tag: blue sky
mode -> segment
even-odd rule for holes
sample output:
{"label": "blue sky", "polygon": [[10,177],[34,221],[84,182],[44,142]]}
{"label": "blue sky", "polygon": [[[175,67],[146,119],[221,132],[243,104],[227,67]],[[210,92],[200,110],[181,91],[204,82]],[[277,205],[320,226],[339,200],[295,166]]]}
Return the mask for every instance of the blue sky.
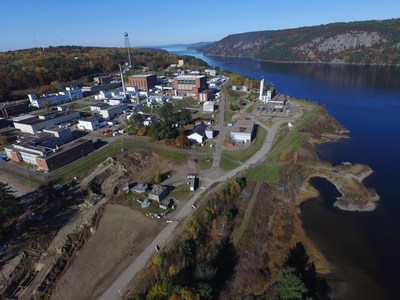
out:
{"label": "blue sky", "polygon": [[346,21],[396,18],[400,17],[400,0],[382,0],[378,1],[340,0],[285,0],[249,0],[245,1],[227,0],[204,0],[200,1],[188,0],[130,0],[103,1],[81,0],[0,0],[0,51],[36,47],[35,37],[39,46],[76,45],[111,46],[124,46],[123,32],[129,32],[131,46],[148,46],[178,43],[191,43],[201,41],[216,41],[230,34],[251,31],[281,29]]}

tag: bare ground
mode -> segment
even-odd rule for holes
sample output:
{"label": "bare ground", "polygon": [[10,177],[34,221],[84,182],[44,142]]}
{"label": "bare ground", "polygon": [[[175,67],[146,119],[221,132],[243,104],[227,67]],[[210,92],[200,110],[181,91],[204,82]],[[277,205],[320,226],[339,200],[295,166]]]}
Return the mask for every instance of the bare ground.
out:
{"label": "bare ground", "polygon": [[0,181],[8,184],[14,192],[15,196],[19,197],[31,192],[35,190],[35,188],[26,184],[24,184],[13,177],[4,173],[0,174]]}
{"label": "bare ground", "polygon": [[141,213],[121,205],[111,204],[106,207],[105,211],[96,233],[83,247],[79,252],[73,263],[60,280],[52,295],[51,299],[95,299],[114,281],[115,277],[131,263],[139,253],[140,254],[147,245],[162,228],[161,223],[147,218]]}

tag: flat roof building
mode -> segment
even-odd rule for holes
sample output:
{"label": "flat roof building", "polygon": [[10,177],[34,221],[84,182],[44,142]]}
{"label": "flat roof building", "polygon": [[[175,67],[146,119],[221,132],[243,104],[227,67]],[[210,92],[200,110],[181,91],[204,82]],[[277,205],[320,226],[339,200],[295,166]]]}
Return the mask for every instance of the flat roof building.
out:
{"label": "flat roof building", "polygon": [[189,95],[196,97],[201,92],[207,89],[208,87],[206,76],[202,75],[179,75],[181,76],[174,77],[174,82],[173,84],[174,88],[177,92],[177,93]]}
{"label": "flat roof building", "polygon": [[106,119],[111,119],[118,115],[122,114],[124,110],[128,109],[128,105],[126,104],[121,104],[119,105],[111,106],[101,110],[100,111],[99,113]]}
{"label": "flat roof building", "polygon": [[28,115],[17,117],[13,119],[14,127],[21,130],[23,132],[34,134],[41,130],[45,128],[52,127],[56,125],[68,122],[74,119],[79,119],[80,113],[76,111],[65,111],[63,112],[54,112],[38,116]]}
{"label": "flat roof building", "polygon": [[73,100],[79,99],[83,98],[83,94],[81,89],[77,87],[66,87],[66,91],[48,95],[46,94],[39,98],[35,93],[31,94],[27,94],[29,99],[32,107],[42,108],[48,105],[53,106],[69,102]]}
{"label": "flat roof building", "polygon": [[238,143],[248,143],[252,140],[254,132],[254,121],[250,120],[238,120],[234,125],[231,130],[230,137],[233,142]]}
{"label": "flat roof building", "polygon": [[137,87],[142,90],[146,90],[147,91],[154,88],[157,83],[157,76],[154,74],[145,74],[141,75],[133,75],[128,77],[128,84],[126,85],[133,87]]}
{"label": "flat roof building", "polygon": [[28,105],[29,101],[25,100],[21,101],[17,101],[2,103],[0,103],[0,116],[6,117],[6,118],[18,115],[24,113],[28,112]]}

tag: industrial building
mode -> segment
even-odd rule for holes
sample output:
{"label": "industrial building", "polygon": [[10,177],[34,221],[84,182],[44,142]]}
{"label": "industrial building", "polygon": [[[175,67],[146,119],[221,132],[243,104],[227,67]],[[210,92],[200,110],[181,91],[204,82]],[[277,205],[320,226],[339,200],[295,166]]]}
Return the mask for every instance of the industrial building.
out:
{"label": "industrial building", "polygon": [[92,116],[90,116],[83,119],[78,120],[78,124],[77,127],[82,130],[86,130],[93,131],[103,127],[107,125],[108,122],[106,121],[101,122],[102,115],[94,115]]}
{"label": "industrial building", "polygon": [[206,76],[202,75],[179,75],[181,76],[174,77],[174,83],[173,85],[178,94],[184,94],[188,96],[193,96],[197,98],[199,93],[203,92],[203,91],[208,89],[208,85],[207,83]]}
{"label": "industrial building", "polygon": [[99,113],[106,119],[111,119],[123,113],[124,111],[124,110],[128,109],[128,105],[126,104],[122,104],[118,105],[112,106],[102,109]]}
{"label": "industrial building", "polygon": [[22,100],[24,101],[16,101],[10,102],[0,103],[0,116],[6,117],[6,118],[18,115],[24,113],[28,112],[28,103],[30,103],[26,100]]}
{"label": "industrial building", "polygon": [[146,90],[147,91],[154,88],[157,83],[157,76],[153,74],[146,74],[142,75],[133,75],[128,77],[128,84],[126,85],[133,87],[137,87],[142,90]]}
{"label": "industrial building", "polygon": [[248,143],[252,141],[254,133],[254,121],[250,120],[238,120],[231,129],[230,136],[231,141],[237,143]]}
{"label": "industrial building", "polygon": [[33,134],[37,133],[40,130],[60,124],[68,122],[75,119],[79,118],[80,114],[76,111],[65,111],[63,112],[53,112],[46,114],[38,116],[29,115],[25,115],[13,118],[14,127],[21,130],[23,132]]}
{"label": "industrial building", "polygon": [[18,137],[18,142],[5,148],[5,152],[8,158],[17,162],[25,162],[34,165],[43,170],[50,171],[68,163],[94,150],[92,140],[83,138],[71,142],[72,135],[69,128],[54,128],[49,129],[45,132],[39,133],[35,135],[22,135]]}
{"label": "industrial building", "polygon": [[42,108],[48,105],[54,106],[72,101],[73,100],[79,99],[83,98],[83,94],[81,89],[77,87],[66,87],[66,91],[53,94],[45,94],[41,97],[39,98],[35,93],[31,94],[27,94],[30,101],[31,106],[39,108]]}

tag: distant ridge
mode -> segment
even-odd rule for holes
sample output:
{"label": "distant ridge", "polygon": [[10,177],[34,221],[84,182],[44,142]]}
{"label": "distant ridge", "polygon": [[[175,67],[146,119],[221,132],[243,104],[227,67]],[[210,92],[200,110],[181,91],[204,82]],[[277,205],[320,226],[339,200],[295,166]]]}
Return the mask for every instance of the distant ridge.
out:
{"label": "distant ridge", "polygon": [[230,35],[204,49],[204,54],[211,56],[244,57],[269,61],[292,62],[314,62],[339,63],[400,65],[400,19],[362,21],[343,23],[334,23],[323,25],[281,30],[250,32]]}

